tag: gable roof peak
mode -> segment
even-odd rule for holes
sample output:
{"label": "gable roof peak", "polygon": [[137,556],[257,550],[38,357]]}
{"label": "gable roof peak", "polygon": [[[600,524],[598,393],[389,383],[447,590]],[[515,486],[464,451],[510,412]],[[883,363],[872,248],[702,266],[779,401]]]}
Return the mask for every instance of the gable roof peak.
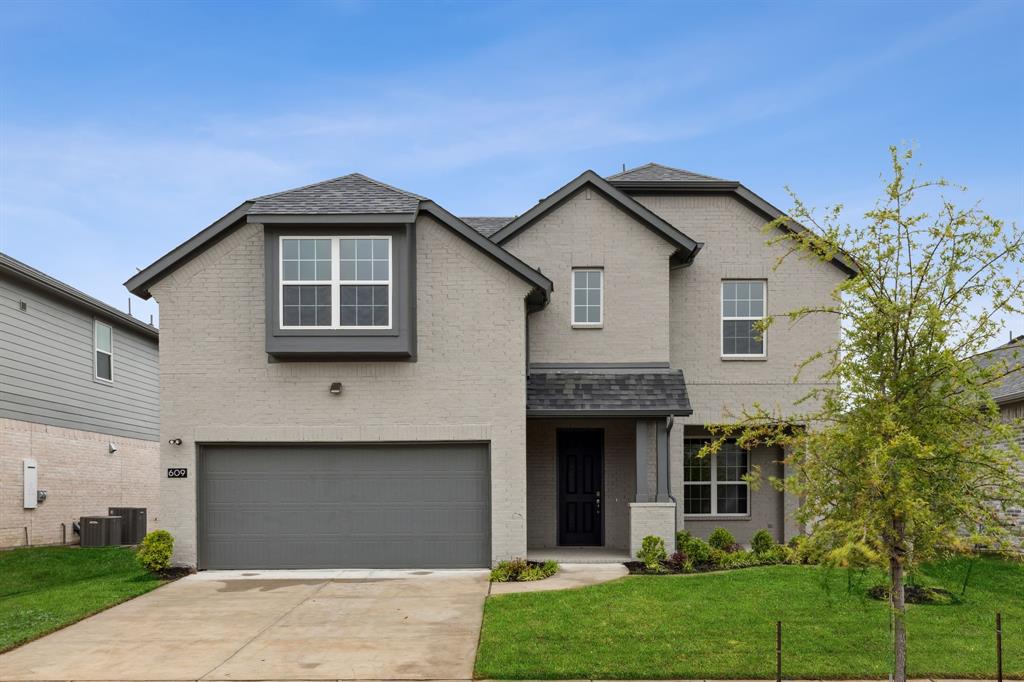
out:
{"label": "gable roof peak", "polygon": [[609,176],[605,179],[614,182],[676,182],[699,181],[711,181],[722,182],[727,180],[653,162],[650,162]]}

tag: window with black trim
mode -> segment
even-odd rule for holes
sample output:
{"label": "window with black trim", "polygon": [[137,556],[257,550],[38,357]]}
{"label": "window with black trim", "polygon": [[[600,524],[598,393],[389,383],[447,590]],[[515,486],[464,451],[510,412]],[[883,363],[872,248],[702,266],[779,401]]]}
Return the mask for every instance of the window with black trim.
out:
{"label": "window with black trim", "polygon": [[701,457],[696,455],[709,441],[705,439],[685,439],[684,444],[684,514],[707,516],[749,516],[749,484],[744,478],[749,472],[749,452],[730,442],[724,443],[717,453]]}

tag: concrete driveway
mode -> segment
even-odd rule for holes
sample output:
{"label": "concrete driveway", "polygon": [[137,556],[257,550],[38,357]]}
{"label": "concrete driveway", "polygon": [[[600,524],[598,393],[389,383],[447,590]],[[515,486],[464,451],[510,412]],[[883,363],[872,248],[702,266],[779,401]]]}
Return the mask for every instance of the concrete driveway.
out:
{"label": "concrete driveway", "polygon": [[487,571],[415,571],[347,570],[329,571],[205,572],[173,583],[0,656],[0,680],[236,680],[471,679],[488,582]]}

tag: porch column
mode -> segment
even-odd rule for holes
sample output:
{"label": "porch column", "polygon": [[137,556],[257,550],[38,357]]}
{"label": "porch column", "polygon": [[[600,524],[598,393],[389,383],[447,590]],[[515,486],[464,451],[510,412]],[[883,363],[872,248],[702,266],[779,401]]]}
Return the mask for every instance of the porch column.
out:
{"label": "porch column", "polygon": [[668,470],[669,466],[668,453],[668,433],[666,420],[663,418],[654,422],[657,433],[657,494],[656,501],[660,503],[668,503],[672,501],[669,495],[669,491]]}
{"label": "porch column", "polygon": [[638,419],[635,421],[636,441],[635,459],[636,473],[635,479],[636,481],[635,502],[651,502],[651,498],[648,480],[648,452],[649,424],[646,420]]}

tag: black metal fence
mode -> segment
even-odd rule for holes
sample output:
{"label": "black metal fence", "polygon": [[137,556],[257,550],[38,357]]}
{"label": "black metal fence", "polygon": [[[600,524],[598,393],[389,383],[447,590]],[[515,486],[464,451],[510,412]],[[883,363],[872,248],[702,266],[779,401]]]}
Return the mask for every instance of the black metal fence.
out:
{"label": "black metal fence", "polygon": [[[1003,682],[1003,656],[1002,633],[1002,621],[1001,612],[995,612],[995,656],[996,678],[999,682]],[[782,636],[783,626],[783,621],[776,621],[775,626],[776,682],[782,682],[784,669],[783,666],[783,640]]]}

